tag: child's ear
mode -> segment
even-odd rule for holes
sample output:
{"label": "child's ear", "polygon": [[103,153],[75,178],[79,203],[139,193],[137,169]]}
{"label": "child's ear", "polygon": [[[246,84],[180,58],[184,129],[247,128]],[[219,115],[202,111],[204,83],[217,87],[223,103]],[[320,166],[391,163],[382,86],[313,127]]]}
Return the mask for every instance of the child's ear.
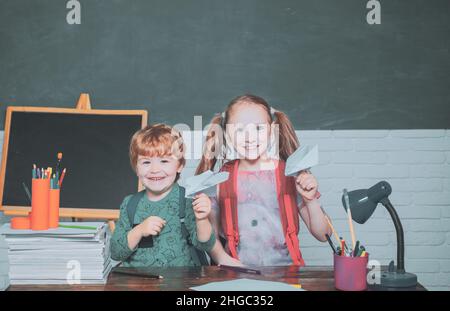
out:
{"label": "child's ear", "polygon": [[179,164],[179,166],[177,170],[177,173],[181,173],[181,172],[183,169],[185,165],[183,164]]}

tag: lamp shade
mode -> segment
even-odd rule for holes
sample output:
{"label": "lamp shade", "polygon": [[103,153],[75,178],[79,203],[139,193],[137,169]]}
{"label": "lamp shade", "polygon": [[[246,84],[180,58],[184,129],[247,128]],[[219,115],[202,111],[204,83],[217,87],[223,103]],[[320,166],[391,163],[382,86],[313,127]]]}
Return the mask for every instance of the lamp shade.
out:
{"label": "lamp shade", "polygon": [[[361,189],[348,192],[349,203],[351,210],[352,219],[356,222],[360,224],[364,224],[371,216],[380,202],[391,194],[392,190],[391,186],[385,181],[381,181],[368,189]],[[342,203],[346,211],[348,207],[346,206],[345,199],[342,195]]]}

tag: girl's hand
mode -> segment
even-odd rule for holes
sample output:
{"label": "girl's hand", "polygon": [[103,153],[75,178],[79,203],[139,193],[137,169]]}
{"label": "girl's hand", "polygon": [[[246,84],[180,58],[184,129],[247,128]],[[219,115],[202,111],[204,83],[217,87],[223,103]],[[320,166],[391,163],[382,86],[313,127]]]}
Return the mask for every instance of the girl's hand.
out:
{"label": "girl's hand", "polygon": [[298,192],[302,197],[304,201],[309,201],[313,200],[316,196],[318,187],[318,184],[316,178],[310,173],[305,171],[301,171],[299,175],[297,176],[296,181],[296,188]]}
{"label": "girl's hand", "polygon": [[211,211],[211,201],[207,195],[203,193],[194,196],[193,204],[193,208],[196,220],[201,220],[206,219],[209,215]]}
{"label": "girl's hand", "polygon": [[166,224],[165,220],[157,216],[151,216],[146,219],[139,225],[140,229],[141,236],[146,237],[150,235],[158,235]]}

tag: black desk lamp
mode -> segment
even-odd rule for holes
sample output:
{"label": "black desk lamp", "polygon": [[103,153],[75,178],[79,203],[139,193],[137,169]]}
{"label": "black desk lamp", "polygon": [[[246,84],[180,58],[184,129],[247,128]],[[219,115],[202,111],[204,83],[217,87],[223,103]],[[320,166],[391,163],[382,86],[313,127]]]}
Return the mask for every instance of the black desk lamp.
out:
{"label": "black desk lamp", "polygon": [[[402,226],[399,218],[394,208],[388,198],[392,191],[390,184],[385,181],[382,181],[368,189],[361,189],[348,192],[349,205],[351,210],[352,219],[360,224],[365,223],[371,216],[380,202],[388,211],[394,223],[397,239],[397,265],[396,270],[392,260],[387,271],[381,271],[381,282],[380,287],[399,288],[414,287],[417,283],[417,275],[405,272],[404,265],[404,235]],[[342,195],[342,204],[347,212],[344,195]]]}

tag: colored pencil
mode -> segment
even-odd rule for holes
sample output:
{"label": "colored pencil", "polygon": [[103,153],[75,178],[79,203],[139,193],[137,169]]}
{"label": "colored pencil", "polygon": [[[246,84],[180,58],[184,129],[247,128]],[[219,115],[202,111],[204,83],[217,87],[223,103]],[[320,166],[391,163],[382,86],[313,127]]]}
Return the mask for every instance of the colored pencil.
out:
{"label": "colored pencil", "polygon": [[349,224],[352,242],[352,249],[355,249],[356,240],[354,231],[352,219],[351,210],[349,202],[349,198],[348,196],[347,189],[344,189],[344,196],[345,202],[347,209],[348,222]]}
{"label": "colored pencil", "polygon": [[64,168],[60,177],[59,182],[59,188],[61,188],[63,180],[65,176],[66,172],[66,168]]}
{"label": "colored pencil", "polygon": [[324,215],[329,225],[332,230],[334,236],[337,242],[340,243],[340,239],[339,236],[335,230],[330,220],[327,215]]}
{"label": "colored pencil", "polygon": [[261,273],[261,271],[259,270],[243,267],[236,266],[220,265],[218,266],[221,268],[226,269],[238,272],[253,274],[257,274],[260,275]]}
{"label": "colored pencil", "polygon": [[59,152],[57,155],[57,159],[56,172],[59,178],[60,172],[59,173],[60,168],[60,164],[63,154],[64,153]]}

